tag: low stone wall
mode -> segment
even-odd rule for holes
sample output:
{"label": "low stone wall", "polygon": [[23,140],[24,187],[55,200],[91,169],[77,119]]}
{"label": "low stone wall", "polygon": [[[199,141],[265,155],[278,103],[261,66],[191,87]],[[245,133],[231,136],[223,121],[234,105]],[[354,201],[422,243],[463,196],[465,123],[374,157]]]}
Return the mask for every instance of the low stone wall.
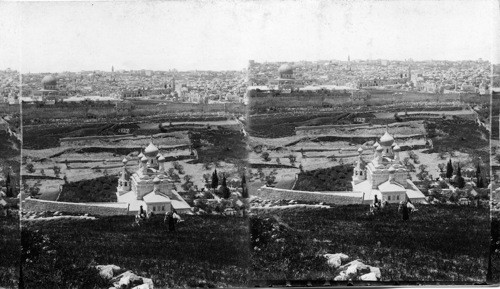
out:
{"label": "low stone wall", "polygon": [[23,211],[41,212],[44,211],[75,213],[87,213],[90,215],[110,216],[117,215],[128,215],[128,207],[110,207],[98,204],[76,203],[51,201],[28,198],[22,201],[21,207]]}
{"label": "low stone wall", "polygon": [[[345,205],[350,204],[358,204],[362,203],[362,197],[354,196],[351,197],[337,194],[340,192],[315,192],[292,190],[268,187],[263,186],[258,190],[252,193],[252,195],[266,199],[279,200],[291,200],[311,202],[315,202],[320,203]],[[344,190],[342,193],[346,193]]]}

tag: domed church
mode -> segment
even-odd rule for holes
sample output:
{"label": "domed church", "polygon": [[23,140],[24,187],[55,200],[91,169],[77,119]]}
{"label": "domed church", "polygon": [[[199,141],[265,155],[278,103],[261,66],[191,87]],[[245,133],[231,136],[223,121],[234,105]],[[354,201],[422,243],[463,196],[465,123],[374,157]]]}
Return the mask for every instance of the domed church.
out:
{"label": "domed church", "polygon": [[129,203],[129,212],[139,212],[141,207],[148,213],[161,214],[172,211],[174,209],[179,213],[186,213],[191,211],[191,207],[174,189],[173,181],[167,175],[165,169],[165,157],[160,153],[158,149],[151,141],[148,146],[138,155],[139,165],[135,172],[131,174],[127,171],[126,167],[128,162],[126,158],[122,160],[123,168],[118,182],[117,191],[117,201],[121,203]]}
{"label": "domed church", "polygon": [[384,135],[373,145],[374,153],[372,161],[367,163],[362,158],[363,148],[358,149],[359,156],[354,169],[352,183],[354,193],[363,193],[363,203],[372,203],[376,195],[381,202],[396,203],[409,199],[413,202],[425,202],[425,197],[423,194],[408,177],[408,171],[400,159],[400,153],[401,149],[395,142],[394,138],[386,131]]}

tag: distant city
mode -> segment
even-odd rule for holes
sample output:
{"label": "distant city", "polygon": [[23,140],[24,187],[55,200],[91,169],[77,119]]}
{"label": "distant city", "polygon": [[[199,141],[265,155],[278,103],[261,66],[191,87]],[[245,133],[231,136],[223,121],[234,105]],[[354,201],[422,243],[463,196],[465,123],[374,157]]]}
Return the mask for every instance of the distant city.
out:
{"label": "distant city", "polygon": [[[260,63],[250,60],[247,68],[237,71],[180,71],[126,70],[116,69],[112,66],[109,71],[92,71],[49,73],[27,73],[22,75],[22,82],[18,71],[9,69],[0,71],[0,102],[15,104],[21,101],[26,103],[41,102],[48,104],[58,102],[77,102],[85,100],[104,101],[115,101],[138,98],[163,100],[173,102],[198,103],[222,103],[226,102],[239,103],[244,102],[249,90],[257,88],[261,90],[281,90],[285,92],[291,88],[306,90],[324,89],[335,90],[386,89],[439,94],[476,93],[482,95],[488,94],[492,86],[499,86],[492,71],[490,62],[480,59],[473,61],[420,61],[406,60],[402,61],[380,60],[351,60],[349,56],[343,61],[302,61],[293,63],[273,62]],[[286,70],[284,74],[279,71],[280,67]]]}

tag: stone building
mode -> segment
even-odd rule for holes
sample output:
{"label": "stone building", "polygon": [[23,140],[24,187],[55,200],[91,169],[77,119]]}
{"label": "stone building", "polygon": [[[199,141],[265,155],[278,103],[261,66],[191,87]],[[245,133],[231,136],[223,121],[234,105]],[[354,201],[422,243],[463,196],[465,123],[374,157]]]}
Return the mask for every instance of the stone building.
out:
{"label": "stone building", "polygon": [[187,203],[174,189],[173,181],[167,175],[165,169],[165,159],[156,146],[151,142],[144,150],[144,152],[138,155],[139,161],[139,166],[135,172],[131,174],[126,169],[128,161],[125,157],[123,161],[123,169],[120,177],[118,181],[117,192],[117,201],[120,203],[129,203],[129,212],[139,212],[141,207],[148,213],[161,214],[172,211],[174,209],[179,213],[187,213],[191,211],[191,207]]}
{"label": "stone building", "polygon": [[353,174],[352,185],[354,193],[363,193],[363,203],[372,203],[375,196],[383,202],[396,203],[409,199],[413,202],[425,202],[425,197],[423,194],[408,177],[408,171],[400,159],[400,153],[401,149],[395,142],[393,137],[387,132],[372,146],[375,151],[372,161],[366,163],[362,157],[363,148],[358,149],[359,156]]}

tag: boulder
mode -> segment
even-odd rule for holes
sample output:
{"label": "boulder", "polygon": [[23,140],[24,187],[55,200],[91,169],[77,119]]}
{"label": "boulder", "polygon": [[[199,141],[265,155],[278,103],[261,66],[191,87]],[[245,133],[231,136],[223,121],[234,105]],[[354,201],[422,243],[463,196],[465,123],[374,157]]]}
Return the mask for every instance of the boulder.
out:
{"label": "boulder", "polygon": [[340,272],[340,274],[338,276],[334,277],[334,281],[346,281],[348,280],[348,276],[344,273],[346,272]]}
{"label": "boulder", "polygon": [[380,268],[376,267],[370,266],[370,272],[374,274],[375,274],[375,275],[377,279],[381,279],[381,272]]}
{"label": "boulder", "polygon": [[372,273],[365,274],[361,276],[360,277],[359,279],[363,281],[376,281],[378,280],[375,274],[375,273],[372,272]]}
{"label": "boulder", "polygon": [[100,276],[104,278],[109,280],[113,278],[116,274],[119,274],[121,269],[119,266],[113,265],[97,265],[96,268],[99,272]]}
{"label": "boulder", "polygon": [[140,285],[144,283],[142,277],[139,276],[135,274],[131,271],[127,271],[112,279],[112,281],[117,288],[127,289],[132,288],[138,285]]}
{"label": "boulder", "polygon": [[354,260],[340,267],[339,269],[345,273],[349,279],[353,279],[361,275],[363,275],[371,272],[370,267],[371,266],[366,265],[359,260]]}
{"label": "boulder", "polygon": [[326,254],[322,255],[326,258],[327,258],[327,264],[331,267],[335,269],[339,268],[341,266],[342,262],[348,259],[348,256],[344,254],[340,253],[335,253],[337,254]]}

